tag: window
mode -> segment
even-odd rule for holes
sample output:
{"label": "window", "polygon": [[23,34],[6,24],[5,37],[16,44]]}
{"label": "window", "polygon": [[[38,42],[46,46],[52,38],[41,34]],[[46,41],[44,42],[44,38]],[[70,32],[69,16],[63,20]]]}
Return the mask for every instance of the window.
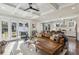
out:
{"label": "window", "polygon": [[12,23],[12,37],[16,37],[16,23]]}
{"label": "window", "polygon": [[21,23],[19,23],[19,26],[22,27],[24,25]]}
{"label": "window", "polygon": [[32,28],[35,28],[35,24],[32,24]]}
{"label": "window", "polygon": [[25,27],[28,27],[28,23],[27,24],[26,22]]}
{"label": "window", "polygon": [[4,21],[2,21],[2,36],[3,40],[9,39],[8,38],[8,23]]}
{"label": "window", "polygon": [[74,22],[72,21],[70,22],[69,23],[69,27],[74,27]]}

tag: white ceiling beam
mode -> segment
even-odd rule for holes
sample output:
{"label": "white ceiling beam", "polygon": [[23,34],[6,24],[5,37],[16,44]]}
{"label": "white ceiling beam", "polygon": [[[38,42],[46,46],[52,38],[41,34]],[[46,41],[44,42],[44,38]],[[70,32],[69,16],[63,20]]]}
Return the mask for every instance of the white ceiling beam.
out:
{"label": "white ceiling beam", "polygon": [[59,9],[59,5],[56,3],[50,3],[56,10]]}
{"label": "white ceiling beam", "polygon": [[60,9],[63,8],[68,7],[76,4],[74,3],[69,3],[71,4],[64,5],[60,7]]}
{"label": "white ceiling beam", "polygon": [[21,6],[23,4],[19,3],[16,7],[13,13],[11,14],[15,14]]}
{"label": "white ceiling beam", "polygon": [[46,11],[48,12],[41,13],[40,17],[39,15],[32,17],[32,19],[35,19],[48,14],[53,12],[55,10],[50,9],[52,10]]}
{"label": "white ceiling beam", "polygon": [[48,11],[41,14],[41,16],[44,15],[51,13],[55,10],[52,9]]}
{"label": "white ceiling beam", "polygon": [[50,22],[57,20],[69,19],[72,19],[78,17],[78,15],[72,15],[74,16],[70,16],[58,18],[50,19],[52,20],[41,21],[41,23],[45,23]]}
{"label": "white ceiling beam", "polygon": [[[23,10],[19,9],[21,7],[21,4],[18,4],[15,9],[15,7],[11,7],[12,6],[6,5],[6,4],[0,4],[0,9],[3,10],[4,12],[1,13],[7,14],[7,15],[18,16],[18,17],[26,18],[29,17],[29,18],[32,18],[33,16],[37,16],[37,15],[31,13],[26,11],[23,11]],[[17,12],[17,14],[11,14]],[[5,13],[5,12],[7,12]],[[21,14],[21,13],[23,13]],[[20,13],[20,14],[19,14]]]}

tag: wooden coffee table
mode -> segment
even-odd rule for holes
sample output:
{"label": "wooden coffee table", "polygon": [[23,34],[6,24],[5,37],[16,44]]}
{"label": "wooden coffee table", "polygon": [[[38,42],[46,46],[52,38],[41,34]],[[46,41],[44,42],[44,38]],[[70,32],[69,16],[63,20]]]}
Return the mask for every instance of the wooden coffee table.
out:
{"label": "wooden coffee table", "polygon": [[52,54],[50,55],[55,54],[59,54],[63,49],[63,44],[57,43],[49,39],[39,39],[41,40],[37,40],[36,47],[38,49],[47,53],[48,54]]}

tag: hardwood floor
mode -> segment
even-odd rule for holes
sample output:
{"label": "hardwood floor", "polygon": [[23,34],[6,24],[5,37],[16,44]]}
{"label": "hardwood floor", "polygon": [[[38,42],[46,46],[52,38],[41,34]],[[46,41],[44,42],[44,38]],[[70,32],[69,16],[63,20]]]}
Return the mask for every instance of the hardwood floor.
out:
{"label": "hardwood floor", "polygon": [[[14,45],[14,47],[17,46],[17,47],[14,52],[15,52],[15,56],[16,55],[20,54],[21,53],[23,55],[48,55],[42,51],[40,52],[41,51],[36,52],[35,49],[36,51],[35,47],[33,48],[34,47],[29,47],[28,49],[27,45],[24,45],[24,41],[22,39],[22,43],[21,41],[18,41],[18,45]],[[68,46],[67,44],[68,48],[68,53],[65,55],[79,55],[79,42],[76,42],[76,38],[70,37],[68,37]],[[17,54],[16,50],[17,51],[20,52]],[[36,39],[34,38],[36,41],[37,39],[36,37]],[[31,51],[32,48],[33,51]],[[15,42],[16,42],[16,41],[15,40]],[[20,42],[21,42],[21,43],[20,44]]]}
{"label": "hardwood floor", "polygon": [[79,42],[77,42],[76,50],[76,54],[79,55]]}
{"label": "hardwood floor", "polygon": [[71,55],[76,55],[76,38],[70,37],[68,37],[68,54]]}

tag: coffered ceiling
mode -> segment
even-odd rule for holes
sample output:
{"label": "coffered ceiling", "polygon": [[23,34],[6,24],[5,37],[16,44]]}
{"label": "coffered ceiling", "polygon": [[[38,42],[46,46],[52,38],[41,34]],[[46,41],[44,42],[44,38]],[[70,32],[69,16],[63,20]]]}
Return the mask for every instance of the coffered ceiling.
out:
{"label": "coffered ceiling", "polygon": [[71,3],[32,3],[32,7],[39,10],[40,11],[31,10],[33,9],[25,10],[25,9],[29,8],[29,4],[27,3],[0,3],[0,14],[2,14],[12,16],[23,18],[29,20],[37,20],[44,21],[42,20],[46,21],[44,20],[49,20],[60,17],[71,16],[78,14],[79,12],[78,13],[79,7],[78,9],[79,5],[79,4]]}

